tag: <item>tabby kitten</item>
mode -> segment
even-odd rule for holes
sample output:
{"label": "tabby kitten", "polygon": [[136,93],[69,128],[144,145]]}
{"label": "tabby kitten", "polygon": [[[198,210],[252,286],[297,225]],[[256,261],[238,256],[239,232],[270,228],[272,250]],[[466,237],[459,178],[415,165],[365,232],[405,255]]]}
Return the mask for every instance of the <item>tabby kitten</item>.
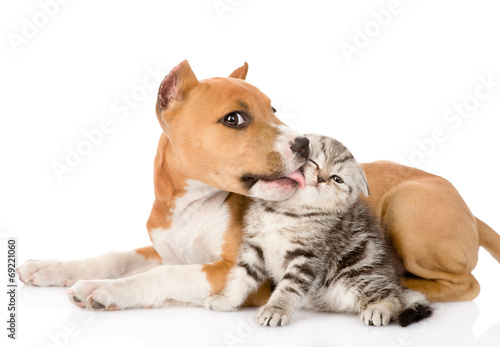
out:
{"label": "tabby kitten", "polygon": [[399,284],[391,253],[381,228],[360,198],[360,194],[369,195],[365,174],[350,152],[339,142],[331,138],[314,135],[306,135],[310,140],[312,153],[311,158],[302,169],[305,180],[305,187],[296,191],[288,200],[275,202],[253,199],[245,216],[244,234],[237,265],[231,271],[225,289],[219,294],[208,298],[205,303],[206,308],[224,311],[234,310],[241,306],[249,294],[257,289],[268,278],[277,285],[267,304],[258,311],[257,321],[266,326],[282,326],[288,324],[293,313],[300,308],[322,311],[357,313],[365,325],[383,326],[393,322],[406,326],[430,316],[432,312],[430,304],[422,294],[406,288]]}

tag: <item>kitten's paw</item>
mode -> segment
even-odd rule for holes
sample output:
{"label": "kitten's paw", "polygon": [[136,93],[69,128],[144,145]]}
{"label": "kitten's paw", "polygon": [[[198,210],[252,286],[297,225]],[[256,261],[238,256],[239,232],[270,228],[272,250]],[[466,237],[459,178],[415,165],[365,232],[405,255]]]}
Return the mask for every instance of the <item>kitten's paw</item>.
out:
{"label": "kitten's paw", "polygon": [[209,309],[217,311],[236,311],[239,305],[235,305],[230,299],[230,298],[222,294],[218,294],[209,297],[205,299],[204,306]]}
{"label": "kitten's paw", "polygon": [[371,305],[361,312],[360,317],[364,324],[370,326],[385,326],[389,324],[391,320],[392,316],[392,310],[390,306],[383,302],[379,302]]}
{"label": "kitten's paw", "polygon": [[264,326],[268,326],[272,327],[289,325],[290,321],[290,313],[286,310],[280,307],[268,305],[264,305],[258,312],[257,319],[258,323]]}

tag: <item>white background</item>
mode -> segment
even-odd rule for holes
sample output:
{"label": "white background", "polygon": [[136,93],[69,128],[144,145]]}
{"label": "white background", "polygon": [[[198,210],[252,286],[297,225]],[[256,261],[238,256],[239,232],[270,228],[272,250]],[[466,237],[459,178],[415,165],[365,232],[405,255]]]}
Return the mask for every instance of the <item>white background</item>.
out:
{"label": "white background", "polygon": [[[247,80],[269,95],[283,120],[301,132],[319,132],[343,141],[361,162],[385,159],[408,163],[447,178],[456,186],[475,215],[500,231],[498,166],[500,86],[492,87],[491,93],[475,104],[475,92],[482,78],[500,82],[500,4],[492,0],[457,1],[401,0],[390,18],[379,14],[392,8],[391,1],[247,1],[243,0],[163,1],[72,1],[54,6],[55,1],[2,2],[0,13],[1,30],[0,177],[0,230],[4,242],[7,236],[17,236],[19,264],[31,258],[80,258],[149,244],[145,225],[153,200],[153,160],[161,131],[153,111],[158,84],[149,76],[152,70],[161,70],[161,77],[182,60],[187,58],[199,79],[227,75],[246,60],[250,66]],[[17,347],[55,345],[54,339],[62,346],[122,346],[211,345],[364,346],[492,346],[500,343],[500,280],[500,265],[482,249],[475,273],[483,290],[474,302],[437,305],[436,317],[407,329],[394,326],[379,328],[364,327],[355,316],[301,312],[288,328],[266,329],[254,324],[254,308],[234,313],[210,312],[200,308],[173,308],[90,314],[69,304],[62,288],[20,288]],[[98,128],[102,119],[109,119],[112,130],[69,172],[59,180],[53,170],[54,161],[65,165],[67,153],[85,140],[83,133]],[[442,118],[446,111],[467,101],[473,110],[460,124]],[[362,48],[347,59],[340,46],[363,44],[361,31],[370,33]],[[441,128],[440,143],[431,144],[429,138]],[[7,319],[6,303],[0,306],[1,322]],[[213,5],[223,3],[230,7],[220,14]],[[375,23],[376,14],[385,19],[384,27]],[[0,341],[7,340],[3,322]],[[426,145],[424,154],[418,143]],[[122,100],[132,98],[128,106]],[[2,242],[2,260],[6,248]],[[69,323],[72,336],[66,333]]]}

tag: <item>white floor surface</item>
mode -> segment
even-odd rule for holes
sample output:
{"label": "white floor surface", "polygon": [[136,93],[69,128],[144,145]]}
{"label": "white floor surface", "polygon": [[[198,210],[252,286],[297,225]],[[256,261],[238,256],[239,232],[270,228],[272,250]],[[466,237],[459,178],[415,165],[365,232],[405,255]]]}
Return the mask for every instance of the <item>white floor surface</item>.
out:
{"label": "white floor surface", "polygon": [[14,346],[77,346],[81,347],[116,346],[257,346],[375,346],[379,347],[440,346],[469,347],[478,346],[491,347],[500,345],[500,319],[498,312],[500,305],[500,281],[498,277],[500,266],[485,252],[481,251],[479,264],[475,273],[483,288],[479,297],[472,302],[435,304],[436,313],[430,319],[406,328],[393,325],[386,327],[365,327],[356,316],[330,313],[299,312],[289,326],[278,328],[261,327],[255,322],[256,308],[248,308],[232,313],[215,312],[193,307],[173,307],[158,309],[139,309],[110,312],[96,312],[79,309],[67,301],[64,288],[38,288],[21,285],[18,297],[18,340],[8,342]]}

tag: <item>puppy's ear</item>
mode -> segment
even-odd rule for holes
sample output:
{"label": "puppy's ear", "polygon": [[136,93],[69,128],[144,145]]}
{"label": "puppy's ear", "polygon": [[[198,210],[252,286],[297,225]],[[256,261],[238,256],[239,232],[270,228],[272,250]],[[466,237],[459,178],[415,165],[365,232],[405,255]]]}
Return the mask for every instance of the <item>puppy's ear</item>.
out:
{"label": "puppy's ear", "polygon": [[157,101],[157,108],[161,113],[169,107],[172,102],[181,101],[183,100],[189,90],[195,86],[198,82],[198,80],[192,70],[187,60],[185,60],[172,69],[162,82],[159,89]]}
{"label": "puppy's ear", "polygon": [[245,80],[248,70],[248,65],[245,61],[244,65],[238,68],[231,73],[228,77],[241,79]]}

